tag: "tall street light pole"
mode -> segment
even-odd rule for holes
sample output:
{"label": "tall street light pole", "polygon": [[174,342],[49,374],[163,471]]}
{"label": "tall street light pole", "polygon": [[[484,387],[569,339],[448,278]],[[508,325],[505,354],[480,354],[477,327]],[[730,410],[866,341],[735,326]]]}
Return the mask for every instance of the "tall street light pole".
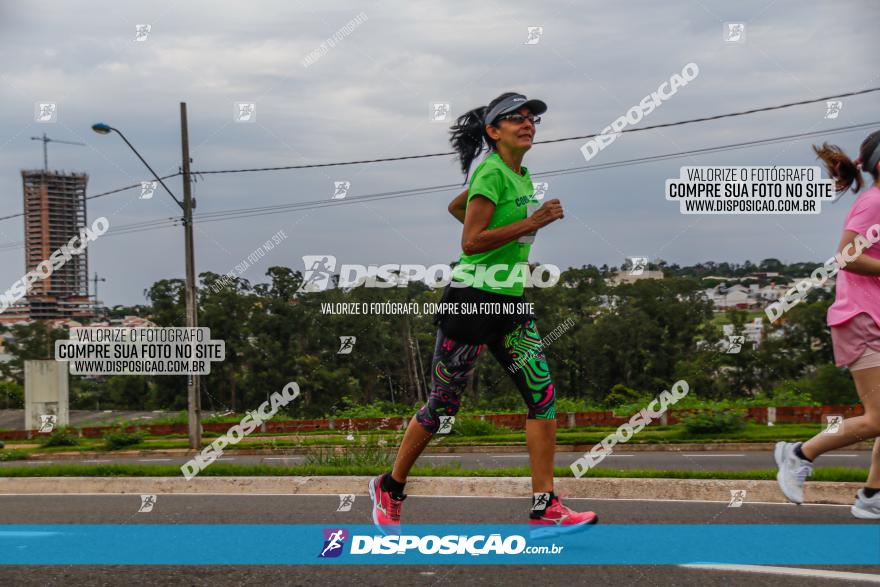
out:
{"label": "tall street light pole", "polygon": [[[195,271],[192,211],[195,206],[191,193],[187,118],[186,113],[186,104],[182,102],[180,106],[183,167],[183,182],[184,198],[181,202],[128,140],[121,131],[104,123],[93,124],[92,129],[99,134],[117,133],[147,168],[156,180],[174,200],[182,210],[185,241],[186,284],[185,288],[186,326],[192,328],[197,327],[197,295],[195,283]],[[190,373],[187,380],[189,448],[197,450],[201,448],[201,426],[200,379],[198,375]]]}

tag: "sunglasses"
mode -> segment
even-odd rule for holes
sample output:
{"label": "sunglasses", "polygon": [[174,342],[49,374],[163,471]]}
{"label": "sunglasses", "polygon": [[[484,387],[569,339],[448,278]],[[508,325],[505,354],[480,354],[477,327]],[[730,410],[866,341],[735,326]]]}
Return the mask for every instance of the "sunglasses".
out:
{"label": "sunglasses", "polygon": [[541,123],[541,117],[531,114],[527,116],[522,115],[518,113],[511,113],[513,114],[508,114],[498,117],[498,120],[508,120],[517,124],[522,124],[525,120],[529,120],[532,124],[537,125]]}

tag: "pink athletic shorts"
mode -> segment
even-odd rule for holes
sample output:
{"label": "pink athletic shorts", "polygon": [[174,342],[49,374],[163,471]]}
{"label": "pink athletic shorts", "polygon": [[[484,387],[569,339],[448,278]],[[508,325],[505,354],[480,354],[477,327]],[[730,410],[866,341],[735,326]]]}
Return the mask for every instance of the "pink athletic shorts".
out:
{"label": "pink athletic shorts", "polygon": [[868,313],[860,313],[842,324],[831,327],[831,332],[835,362],[838,367],[848,367],[851,371],[880,366],[880,329]]}

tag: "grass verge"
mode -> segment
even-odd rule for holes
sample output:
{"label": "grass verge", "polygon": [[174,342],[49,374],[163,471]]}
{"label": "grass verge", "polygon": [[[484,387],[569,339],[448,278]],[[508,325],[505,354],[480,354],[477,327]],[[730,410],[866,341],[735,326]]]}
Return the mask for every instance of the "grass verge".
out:
{"label": "grass verge", "polygon": [[[16,467],[0,467],[0,477],[181,477],[179,466],[165,465],[112,464],[105,465],[52,464],[40,466]],[[215,463],[203,471],[200,476],[222,477],[231,476],[329,476],[376,475],[381,469],[367,465],[350,465],[336,466],[321,464],[311,464],[292,466],[246,465]],[[617,469],[597,468],[589,471],[584,477],[613,478],[720,479],[737,480],[775,480],[776,470],[761,469],[742,471],[708,471]],[[411,476],[463,477],[528,477],[530,473],[528,467],[465,469],[453,466],[417,466],[412,469]],[[815,469],[810,481],[863,482],[867,480],[867,469],[836,467]],[[555,477],[573,477],[572,471],[565,466],[554,469]]]}
{"label": "grass verge", "polygon": [[[629,444],[664,444],[703,443],[720,444],[738,442],[769,442],[802,440],[813,436],[821,430],[820,424],[795,424],[770,427],[749,423],[743,431],[720,434],[689,434],[680,426],[657,427],[644,430],[631,440]],[[254,436],[244,439],[240,443],[228,446],[225,450],[232,450],[248,448],[282,448],[300,446],[352,446],[353,441],[346,440],[346,432],[333,435],[324,434],[317,438],[278,438],[270,436]],[[435,438],[431,445],[525,445],[525,432],[511,430],[494,434],[475,436],[452,436]],[[574,430],[560,429],[557,434],[557,445],[581,444],[596,444],[617,428],[613,427],[594,427]],[[187,448],[188,442],[184,439],[157,438],[147,440],[130,448],[138,450]],[[53,447],[39,448],[39,452],[75,452],[104,450],[103,440],[91,439],[78,446],[70,447]],[[359,438],[371,442],[381,438],[392,439],[401,432],[372,432],[359,432]],[[14,444],[10,443],[8,448],[13,448]]]}

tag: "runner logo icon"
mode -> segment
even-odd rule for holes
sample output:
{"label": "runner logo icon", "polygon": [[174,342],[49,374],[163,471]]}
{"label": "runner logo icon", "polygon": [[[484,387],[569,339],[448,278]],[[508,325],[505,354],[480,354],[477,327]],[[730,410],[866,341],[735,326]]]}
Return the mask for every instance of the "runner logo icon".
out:
{"label": "runner logo icon", "polygon": [[451,431],[455,420],[455,416],[439,416],[440,421],[440,425],[436,433],[437,434],[449,434]]}
{"label": "runner logo icon", "polygon": [[550,494],[545,492],[543,493],[534,493],[533,504],[532,511],[542,511],[549,506],[549,502]]}
{"label": "runner logo icon", "polygon": [[348,531],[342,528],[336,529],[329,529],[325,528],[323,531],[324,537],[324,541],[322,550],[319,555],[319,558],[327,558],[338,557],[342,554],[345,540],[348,538]]}
{"label": "runner logo icon", "polygon": [[51,433],[53,430],[57,422],[57,415],[53,414],[45,414],[40,416],[39,433]]}
{"label": "runner logo icon", "polygon": [[350,354],[352,351],[356,342],[356,336],[340,336],[340,347],[336,354]]}
{"label": "runner logo icon", "polygon": [[307,293],[311,292],[324,291],[330,286],[331,277],[336,267],[336,260],[335,256],[329,255],[308,255],[303,257],[304,266],[306,268],[302,283],[297,291]]}

